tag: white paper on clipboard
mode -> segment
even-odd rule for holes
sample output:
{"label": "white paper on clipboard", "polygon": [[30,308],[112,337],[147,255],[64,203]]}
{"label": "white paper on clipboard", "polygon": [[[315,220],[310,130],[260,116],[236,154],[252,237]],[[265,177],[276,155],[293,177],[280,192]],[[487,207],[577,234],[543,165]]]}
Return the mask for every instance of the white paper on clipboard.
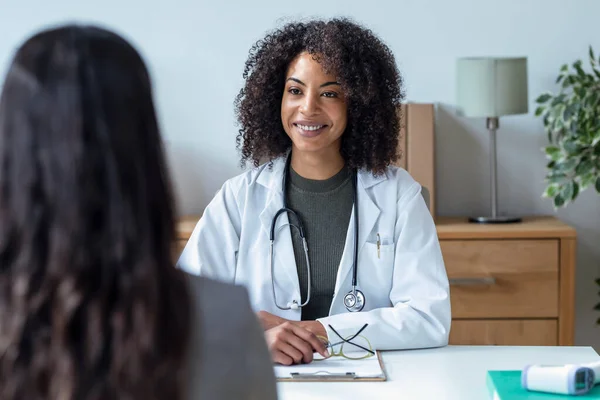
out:
{"label": "white paper on clipboard", "polygon": [[325,360],[314,361],[309,364],[304,364],[288,366],[278,365],[274,366],[275,374],[276,378],[281,379],[292,378],[300,376],[310,377],[309,376],[326,378],[329,376],[336,376],[340,377],[350,373],[356,378],[385,378],[385,374],[382,368],[379,357],[371,357],[359,360],[352,360],[341,357],[332,357]]}

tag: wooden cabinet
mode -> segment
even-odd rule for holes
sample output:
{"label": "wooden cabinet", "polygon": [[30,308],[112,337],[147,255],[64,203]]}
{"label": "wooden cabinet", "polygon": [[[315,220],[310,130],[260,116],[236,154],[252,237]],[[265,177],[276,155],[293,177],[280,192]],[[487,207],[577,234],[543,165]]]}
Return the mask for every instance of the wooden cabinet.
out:
{"label": "wooden cabinet", "polygon": [[[451,286],[451,299],[453,319],[449,344],[483,345],[574,345],[574,288],[576,233],[574,229],[552,217],[525,218],[521,224],[473,224],[462,218],[437,217],[436,224],[446,267]],[[200,216],[186,216],[179,220],[177,228],[177,257],[187,242]]]}
{"label": "wooden cabinet", "polygon": [[451,288],[451,299],[453,320],[449,344],[490,345],[572,345],[574,333],[574,285],[576,234],[574,229],[552,217],[540,217],[526,218],[519,224],[473,224],[462,218],[452,218],[438,217],[436,224]]}
{"label": "wooden cabinet", "polygon": [[454,319],[452,326],[450,344],[468,344],[501,345],[544,346],[554,346],[558,344],[558,324],[557,319],[506,319],[502,320],[480,319]]}
{"label": "wooden cabinet", "polygon": [[175,245],[176,259],[177,259],[183,250],[196,225],[200,218],[200,215],[189,215],[178,218],[180,219],[177,221],[176,230],[176,241]]}

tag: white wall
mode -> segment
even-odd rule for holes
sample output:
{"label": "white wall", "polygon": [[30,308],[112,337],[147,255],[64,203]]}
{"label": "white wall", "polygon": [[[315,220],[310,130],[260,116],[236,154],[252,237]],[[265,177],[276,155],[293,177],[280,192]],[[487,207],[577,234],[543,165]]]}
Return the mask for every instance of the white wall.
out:
{"label": "white wall", "polygon": [[[600,4],[597,0],[453,0],[402,0],[374,1],[354,0],[293,2],[277,0],[202,1],[180,0],[163,1],[123,0],[83,1],[78,0],[0,0],[0,73],[2,77],[13,50],[25,37],[45,24],[75,20],[101,23],[125,35],[137,45],[150,64],[164,135],[169,142],[169,153],[182,213],[200,212],[224,180],[240,172],[235,144],[236,128],[233,117],[233,100],[240,87],[243,64],[249,48],[264,32],[283,20],[299,17],[347,15],[369,26],[385,40],[396,54],[399,67],[407,82],[407,94],[410,101],[438,103],[437,120],[437,211],[444,216],[486,213],[489,203],[487,146],[488,142],[483,120],[472,121],[456,118],[452,111],[454,96],[454,61],[459,56],[492,55],[526,55],[529,59],[529,86],[531,101],[542,91],[554,89],[554,79],[561,64],[586,56],[589,43],[600,51],[598,19]],[[549,202],[541,199],[545,161],[540,149],[546,142],[541,123],[532,116],[533,105],[529,115],[503,118],[498,136],[499,211],[520,214],[548,214],[554,212]],[[579,234],[577,283],[576,344],[593,345],[600,351],[600,327],[593,325],[600,314],[591,309],[600,298],[592,279],[600,276],[600,198],[594,192],[584,192],[573,206],[556,214],[577,229]]]}

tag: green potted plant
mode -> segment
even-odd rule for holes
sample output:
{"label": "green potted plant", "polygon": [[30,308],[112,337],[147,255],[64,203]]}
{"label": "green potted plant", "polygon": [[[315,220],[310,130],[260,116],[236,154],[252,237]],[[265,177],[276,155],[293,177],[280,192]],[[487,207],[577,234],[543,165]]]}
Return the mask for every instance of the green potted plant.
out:
{"label": "green potted plant", "polygon": [[[535,100],[537,104],[535,115],[542,118],[545,130],[548,135],[549,144],[543,148],[548,160],[545,190],[542,197],[552,199],[555,209],[564,207],[575,200],[580,193],[590,187],[594,187],[597,193],[600,193],[600,58],[596,59],[591,45],[589,51],[590,71],[584,70],[582,61],[578,60],[570,65],[566,64],[561,67],[555,83],[561,85],[557,93],[545,92]],[[600,302],[594,308],[600,312]],[[596,281],[600,289],[600,277]],[[600,324],[600,317],[595,323]]]}

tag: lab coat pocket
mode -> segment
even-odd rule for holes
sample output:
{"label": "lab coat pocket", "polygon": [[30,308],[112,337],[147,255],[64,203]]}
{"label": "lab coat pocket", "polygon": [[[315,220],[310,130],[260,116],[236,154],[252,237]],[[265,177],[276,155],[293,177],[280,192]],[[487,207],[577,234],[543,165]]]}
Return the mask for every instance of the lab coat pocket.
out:
{"label": "lab coat pocket", "polygon": [[389,293],[392,287],[394,264],[394,244],[382,241],[379,245],[379,249],[377,243],[366,242],[362,250],[359,262],[358,273],[358,279],[359,285],[369,296],[370,301],[366,302],[366,308],[371,309],[382,307],[389,306]]}
{"label": "lab coat pocket", "polygon": [[384,266],[389,264],[393,261],[394,249],[394,243],[386,243],[383,241],[378,243],[365,242],[365,257],[369,259],[365,261],[379,266]]}

